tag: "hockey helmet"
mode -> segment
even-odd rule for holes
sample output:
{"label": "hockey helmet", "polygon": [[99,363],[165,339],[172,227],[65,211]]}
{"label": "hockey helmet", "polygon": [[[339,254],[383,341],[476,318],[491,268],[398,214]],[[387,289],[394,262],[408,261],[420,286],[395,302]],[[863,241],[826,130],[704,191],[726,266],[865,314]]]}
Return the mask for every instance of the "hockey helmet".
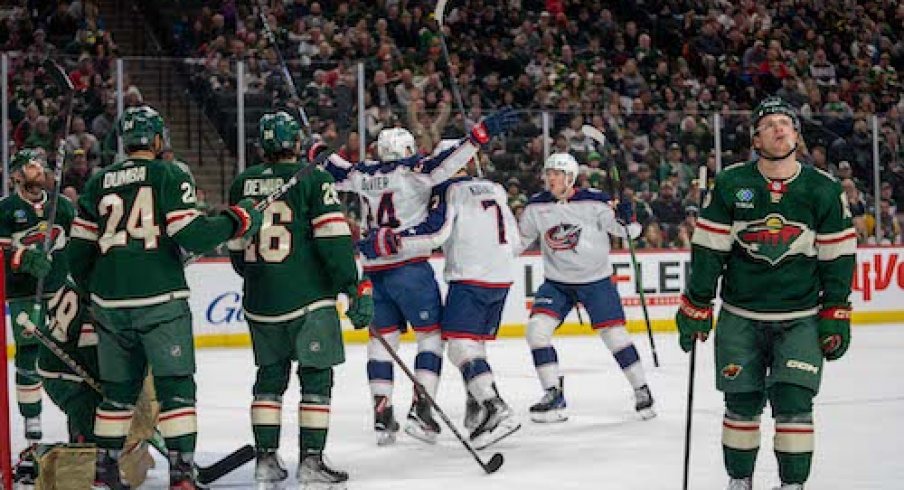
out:
{"label": "hockey helmet", "polygon": [[9,166],[10,174],[20,169],[30,162],[37,162],[46,169],[50,168],[45,153],[42,149],[30,149],[26,148],[18,151],[10,161]]}
{"label": "hockey helmet", "polygon": [[417,146],[413,135],[407,130],[403,128],[389,128],[381,131],[378,136],[377,143],[377,152],[378,156],[381,161],[395,161],[414,156],[417,152]]}
{"label": "hockey helmet", "polygon": [[779,96],[769,96],[761,101],[752,112],[752,125],[753,133],[756,134],[759,130],[758,126],[761,120],[765,117],[772,114],[782,114],[788,116],[792,121],[795,131],[800,132],[800,122],[797,114],[792,106]]}
{"label": "hockey helmet", "polygon": [[126,149],[151,149],[156,135],[159,135],[165,139],[165,131],[163,119],[156,110],[146,105],[130,107],[125,110],[120,118],[118,126],[119,135],[123,138],[123,144]]}
{"label": "hockey helmet", "polygon": [[567,153],[552,153],[546,160],[544,164],[544,173],[550,170],[556,170],[563,171],[565,175],[565,179],[566,187],[571,187],[575,184],[579,170],[579,166],[575,158],[571,155]]}
{"label": "hockey helmet", "polygon": [[272,155],[293,150],[301,137],[299,124],[290,114],[284,111],[278,111],[278,112],[266,114],[262,116],[259,122],[259,143],[265,154]]}

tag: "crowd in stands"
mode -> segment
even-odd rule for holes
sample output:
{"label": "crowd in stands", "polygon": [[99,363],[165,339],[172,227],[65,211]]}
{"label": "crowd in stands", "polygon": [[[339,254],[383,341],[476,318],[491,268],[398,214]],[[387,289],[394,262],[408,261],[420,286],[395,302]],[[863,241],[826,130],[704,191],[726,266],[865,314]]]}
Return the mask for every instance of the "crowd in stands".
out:
{"label": "crowd in stands", "polygon": [[[892,1],[751,1],[655,0],[642,3],[556,0],[462,1],[449,5],[443,29],[451,53],[447,67],[433,11],[434,2],[397,0],[345,0],[337,1],[293,0],[242,6],[233,1],[208,1],[197,11],[184,13],[174,24],[172,41],[179,55],[197,58],[196,79],[204,92],[234,98],[236,59],[246,61],[245,90],[268,107],[303,105],[315,130],[350,159],[359,159],[355,77],[358,61],[366,66],[366,139],[371,143],[382,128],[400,125],[413,131],[423,152],[428,154],[440,138],[462,136],[466,123],[507,105],[524,110],[523,124],[508,137],[494,142],[481,156],[492,178],[508,187],[511,207],[518,213],[530,194],[542,189],[541,165],[544,148],[541,112],[549,114],[550,150],[571,152],[583,163],[579,184],[612,191],[610,168],[616,166],[624,194],[636,202],[645,230],[641,245],[653,247],[687,246],[697,213],[697,167],[707,165],[711,171],[751,157],[748,112],[763,95],[778,94],[800,109],[804,139],[799,159],[839,176],[853,201],[863,201],[856,220],[862,243],[875,242],[875,214],[882,213],[883,243],[901,243],[901,230],[895,212],[904,200],[904,108],[899,71],[904,60],[904,4]],[[879,115],[882,206],[874,210],[871,115]],[[282,77],[280,63],[259,15],[262,11],[300,91],[301,100],[293,100]],[[607,144],[601,148],[579,130],[583,124],[591,124],[606,133]],[[456,105],[449,74],[453,72],[468,115],[463,118]],[[721,115],[721,155],[715,155],[714,113]]]}
{"label": "crowd in stands", "polygon": [[[58,140],[65,136],[67,159],[63,180],[64,193],[74,199],[97,167],[109,162],[116,148],[109,143],[116,117],[116,103],[114,95],[113,61],[117,54],[117,47],[109,31],[104,29],[104,21],[96,2],[90,0],[20,1],[0,9],[0,49],[9,56],[9,99],[10,157],[22,148],[41,148],[53,160]],[[71,104],[72,120],[68,135],[64,135],[66,117],[69,110],[66,90],[44,62],[48,59],[53,60],[65,70],[75,90]]]}

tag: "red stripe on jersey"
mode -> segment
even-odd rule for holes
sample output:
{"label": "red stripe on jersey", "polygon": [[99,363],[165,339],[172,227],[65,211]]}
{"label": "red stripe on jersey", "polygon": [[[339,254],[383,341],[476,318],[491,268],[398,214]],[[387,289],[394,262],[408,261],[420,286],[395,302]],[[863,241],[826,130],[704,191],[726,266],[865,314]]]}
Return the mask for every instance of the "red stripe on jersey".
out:
{"label": "red stripe on jersey", "polygon": [[161,422],[181,417],[190,416],[194,416],[196,413],[194,408],[188,408],[190,409],[181,410],[177,412],[159,416],[157,421]]}
{"label": "red stripe on jersey", "polygon": [[331,223],[340,222],[345,223],[346,221],[344,217],[332,217],[334,218],[329,218],[317,223],[313,225],[313,228],[316,229]]}
{"label": "red stripe on jersey", "polygon": [[169,224],[173,222],[190,216],[196,213],[197,212],[191,211],[181,213],[177,214],[167,217],[167,221],[166,219],[167,224]]}
{"label": "red stripe on jersey", "polygon": [[374,265],[365,265],[363,268],[366,273],[383,271],[395,269],[407,265],[421,262],[425,262],[429,259],[426,257],[418,257],[395,263],[388,264]]}
{"label": "red stripe on jersey", "polygon": [[837,238],[831,239],[816,239],[816,243],[820,245],[832,244],[846,241],[847,240],[856,239],[856,235],[855,231]]}
{"label": "red stripe on jersey", "polygon": [[725,235],[729,235],[731,231],[707,225],[699,220],[696,225],[701,228],[710,232]]}

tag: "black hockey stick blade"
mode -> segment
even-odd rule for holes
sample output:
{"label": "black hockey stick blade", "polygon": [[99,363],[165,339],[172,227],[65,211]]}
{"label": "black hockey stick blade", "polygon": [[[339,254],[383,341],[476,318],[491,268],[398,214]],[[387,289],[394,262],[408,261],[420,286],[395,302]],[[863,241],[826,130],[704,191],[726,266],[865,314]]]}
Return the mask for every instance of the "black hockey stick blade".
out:
{"label": "black hockey stick blade", "polygon": [[213,482],[254,459],[255,455],[254,446],[246,444],[230,454],[211,465],[206,467],[197,466],[197,478],[200,483],[206,485]]}
{"label": "black hockey stick blade", "polygon": [[502,466],[504,462],[504,456],[500,453],[495,453],[486,464],[482,464],[483,469],[487,474],[491,474],[495,472]]}

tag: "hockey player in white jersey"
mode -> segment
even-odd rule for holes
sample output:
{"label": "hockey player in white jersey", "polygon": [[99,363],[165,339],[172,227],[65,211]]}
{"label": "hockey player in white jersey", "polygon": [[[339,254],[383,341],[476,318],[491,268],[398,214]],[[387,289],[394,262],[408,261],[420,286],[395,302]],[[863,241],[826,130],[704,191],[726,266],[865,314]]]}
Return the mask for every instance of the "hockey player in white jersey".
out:
{"label": "hockey player in white jersey", "polygon": [[[563,379],[559,374],[557,353],[552,344],[553,333],[579,301],[589,314],[592,326],[612,353],[634,390],[636,411],[645,419],[655,416],[652,408],[653,400],[638,353],[625,328],[625,317],[618,292],[610,277],[613,272],[609,259],[609,235],[624,237],[627,230],[633,239],[640,234],[640,225],[634,222],[625,227],[616,218],[608,195],[596,189],[575,189],[574,184],[579,170],[576,160],[568,153],[554,153],[547,158],[544,167],[547,189],[531,198],[520,221],[521,246],[526,248],[539,239],[543,259],[545,279],[536,294],[527,328],[527,339],[544,394],[541,400],[530,408],[531,419],[537,422],[557,422],[567,420],[566,405],[563,389]],[[629,222],[629,216],[619,216]]]}
{"label": "hockey player in white jersey", "polygon": [[[446,259],[444,275],[449,287],[441,323],[442,339],[448,342],[448,357],[461,371],[469,401],[465,426],[472,430],[470,438],[475,448],[482,449],[515,432],[520,426],[511,409],[499,395],[491,368],[487,360],[486,341],[495,339],[498,330],[505,301],[515,273],[515,250],[520,240],[517,223],[508,206],[506,192],[499,184],[468,176],[468,172],[464,168],[455,176],[434,188],[431,198],[430,212],[426,220],[414,227],[400,231],[397,236],[392,229],[384,229],[381,234],[373,234],[359,244],[359,249],[369,258],[385,257],[390,248],[397,248],[399,253],[414,254],[428,253],[441,245]],[[381,246],[381,241],[396,240],[397,246]]]}
{"label": "hockey player in white jersey", "polygon": [[[378,161],[349,162],[334,154],[326,161],[325,168],[335,178],[337,190],[354,192],[362,197],[368,229],[384,238],[387,229],[403,230],[417,225],[426,218],[432,188],[448,179],[471,159],[482,144],[516,124],[519,117],[511,110],[503,110],[485,118],[472,129],[469,135],[451,147],[431,157],[418,156],[415,140],[409,131],[401,128],[386,129],[379,134],[377,143]],[[401,251],[392,257],[364,258],[364,271],[373,280],[375,308],[373,326],[394,348],[398,347],[401,333],[411,324],[416,336],[418,351],[415,361],[416,376],[431,397],[435,393],[441,371],[443,346],[440,334],[441,298],[432,267],[427,263],[431,250],[419,251]],[[377,340],[372,338],[369,342],[367,372],[374,403],[375,428],[378,446],[392,443],[399,428],[392,411],[393,369],[391,357]],[[422,441],[434,443],[440,430],[426,401],[414,398],[405,431]]]}

